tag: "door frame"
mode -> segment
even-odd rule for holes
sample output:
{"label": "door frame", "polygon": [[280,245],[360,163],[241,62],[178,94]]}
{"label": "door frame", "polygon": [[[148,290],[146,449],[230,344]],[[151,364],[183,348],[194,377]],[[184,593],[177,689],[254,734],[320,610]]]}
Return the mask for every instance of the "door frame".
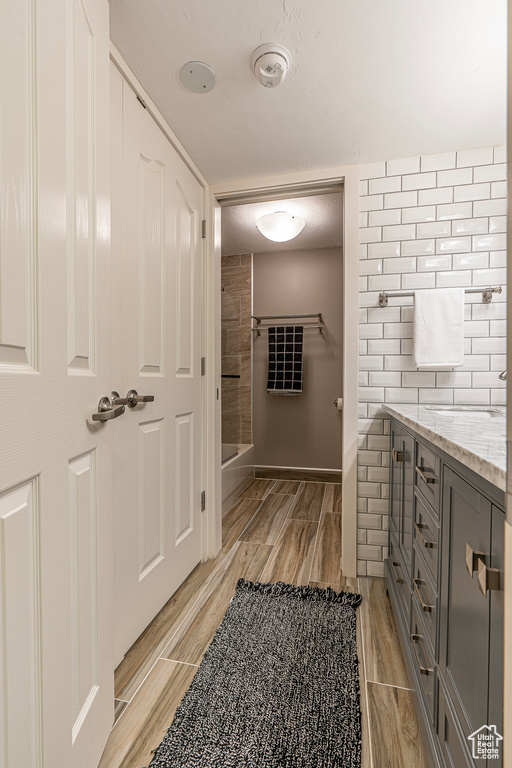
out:
{"label": "door frame", "polygon": [[344,410],[342,432],[342,463],[343,473],[342,496],[342,557],[344,576],[357,576],[357,451],[358,429],[357,407],[358,399],[358,336],[354,331],[358,324],[359,231],[358,226],[359,186],[359,165],[352,165],[209,185],[146,91],[130,69],[112,42],[109,47],[111,60],[151,115],[203,188],[204,216],[207,222],[207,236],[203,243],[203,271],[202,292],[203,316],[202,355],[207,358],[203,386],[203,447],[202,486],[206,492],[206,510],[202,519],[202,560],[216,556],[221,549],[222,533],[221,418],[220,402],[221,380],[221,352],[220,315],[221,306],[220,209],[219,200],[231,197],[240,199],[272,192],[277,196],[291,196],[307,188],[313,194],[315,189],[343,185],[343,346],[344,350],[343,383]]}
{"label": "door frame", "polygon": [[[110,59],[123,78],[133,91],[196,179],[202,188],[203,217],[208,220],[208,212],[210,196],[208,183],[195,164],[161,113],[113,43],[110,41]],[[202,388],[202,424],[203,428],[202,447],[201,487],[208,492],[207,478],[208,468],[208,446],[214,444],[214,439],[211,431],[209,415],[212,407],[211,387],[210,383],[211,377],[207,366]],[[208,258],[207,239],[202,240],[202,271],[201,302],[203,308],[201,326],[201,356],[208,356],[208,348],[207,337],[209,325],[209,317],[207,304],[208,294]],[[201,517],[201,559],[205,560],[213,554],[209,544],[208,512]]]}
{"label": "door frame", "polygon": [[221,346],[220,323],[221,294],[220,223],[220,201],[230,198],[236,203],[249,202],[260,196],[275,193],[276,197],[291,197],[306,193],[313,194],[320,189],[343,186],[343,391],[344,405],[342,425],[342,562],[344,575],[350,577],[357,576],[357,474],[358,400],[358,325],[359,232],[358,225],[359,191],[359,165],[351,165],[306,172],[293,173],[211,185],[209,189],[208,220],[209,224],[206,286],[207,340],[207,374],[209,435],[215,437],[206,458],[207,495],[215,502],[208,507],[207,538],[206,550],[209,556],[215,556],[221,548],[222,526],[222,480],[220,454],[221,434],[220,401],[217,396],[221,386]]}

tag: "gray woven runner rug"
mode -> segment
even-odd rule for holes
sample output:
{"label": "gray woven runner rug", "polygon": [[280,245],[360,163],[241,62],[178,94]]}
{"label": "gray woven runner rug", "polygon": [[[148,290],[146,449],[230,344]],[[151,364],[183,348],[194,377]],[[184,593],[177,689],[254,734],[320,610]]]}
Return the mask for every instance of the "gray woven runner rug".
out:
{"label": "gray woven runner rug", "polygon": [[279,582],[275,584],[253,583],[240,579],[236,593],[162,742],[155,752],[150,768],[360,768],[361,734],[355,609],[363,599],[357,594],[313,587],[296,587]]}

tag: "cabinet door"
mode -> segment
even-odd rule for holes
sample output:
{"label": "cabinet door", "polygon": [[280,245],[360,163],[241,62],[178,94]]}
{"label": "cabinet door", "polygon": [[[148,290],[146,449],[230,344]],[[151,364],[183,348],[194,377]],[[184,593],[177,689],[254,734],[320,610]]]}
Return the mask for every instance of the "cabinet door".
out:
{"label": "cabinet door", "polygon": [[391,420],[391,428],[390,447],[391,451],[390,464],[390,528],[399,543],[401,538],[400,529],[402,510],[403,488],[403,472],[402,449],[402,430]]}
{"label": "cabinet door", "polygon": [[475,553],[474,560],[477,566],[478,552],[489,563],[491,519],[491,503],[474,488],[446,466],[444,474],[443,491],[443,520],[441,606],[440,666],[450,698],[466,739],[473,731],[488,723],[487,696],[488,688],[490,599],[480,591],[476,571],[470,575],[466,566],[467,546]]}
{"label": "cabinet door", "polygon": [[[490,623],[489,693],[488,716],[488,724],[495,724],[499,733],[503,735],[503,681],[504,659],[503,637],[504,617],[504,601],[503,582],[504,560],[504,526],[505,516],[502,510],[493,505],[492,512],[492,536],[491,567],[499,570],[500,582],[499,589],[494,589],[489,593],[490,599]],[[502,764],[502,754],[498,760],[489,760],[489,764],[499,768]]]}
{"label": "cabinet door", "polygon": [[[472,758],[469,743],[461,733],[456,717],[455,718],[444,689],[444,687],[439,681],[437,690],[438,692],[438,735],[441,752],[446,768],[474,768],[475,764]],[[482,761],[482,768],[485,768],[485,762]]]}
{"label": "cabinet door", "polygon": [[414,439],[403,431],[401,441],[402,445],[403,487],[402,492],[403,496],[402,501],[400,535],[400,547],[403,560],[410,576],[411,572],[412,548],[413,515],[414,513]]}

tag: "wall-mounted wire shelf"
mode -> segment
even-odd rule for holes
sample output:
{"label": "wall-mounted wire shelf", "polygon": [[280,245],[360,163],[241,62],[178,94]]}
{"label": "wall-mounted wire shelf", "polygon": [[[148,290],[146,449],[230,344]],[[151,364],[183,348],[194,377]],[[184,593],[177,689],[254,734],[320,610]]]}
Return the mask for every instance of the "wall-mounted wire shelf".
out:
{"label": "wall-mounted wire shelf", "polygon": [[[323,333],[324,323],[322,313],[307,313],[305,314],[293,314],[252,316],[252,320],[256,320],[256,326],[252,326],[252,330],[257,332],[257,336],[260,336],[262,330],[267,330],[271,327],[275,327],[278,323],[274,323],[274,325],[261,325],[262,321],[273,320],[295,320],[311,318],[316,318],[318,322],[316,323],[308,323],[302,324],[304,329],[312,328],[316,328],[321,335]],[[286,323],[280,323],[282,325],[286,325]]]}

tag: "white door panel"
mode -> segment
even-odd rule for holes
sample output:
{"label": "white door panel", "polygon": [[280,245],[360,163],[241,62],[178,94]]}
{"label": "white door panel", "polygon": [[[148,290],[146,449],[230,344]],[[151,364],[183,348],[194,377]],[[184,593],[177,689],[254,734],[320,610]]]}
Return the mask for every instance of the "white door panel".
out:
{"label": "white door panel", "polygon": [[201,514],[200,510],[202,430],[201,395],[201,287],[202,246],[201,242],[202,188],[120,74],[112,68],[112,116],[114,272],[120,276],[122,300],[113,299],[119,315],[115,325],[114,346],[121,350],[114,365],[123,396],[129,388],[154,396],[154,401],[138,405],[129,411],[114,439],[114,473],[116,656],[117,662],[201,558]]}
{"label": "white door panel", "polygon": [[1,0],[0,11],[0,401],[2,432],[0,447],[0,767],[7,768],[45,767],[96,768],[113,717],[112,680],[111,452],[110,435],[116,423],[92,426],[88,421],[101,396],[111,390],[109,349],[98,343],[99,329],[109,338],[109,256],[108,93],[108,3],[104,0]]}

